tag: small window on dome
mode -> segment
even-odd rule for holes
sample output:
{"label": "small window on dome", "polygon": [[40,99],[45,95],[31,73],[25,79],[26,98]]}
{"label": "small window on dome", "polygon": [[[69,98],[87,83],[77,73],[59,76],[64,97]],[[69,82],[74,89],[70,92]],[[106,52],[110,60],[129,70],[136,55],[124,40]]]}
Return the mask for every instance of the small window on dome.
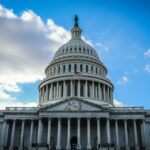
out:
{"label": "small window on dome", "polygon": [[88,65],[86,65],[86,71],[88,74]]}
{"label": "small window on dome", "polygon": [[71,72],[71,64],[69,64],[69,72]]}
{"label": "small window on dome", "polygon": [[70,48],[70,52],[72,52],[72,48]]}
{"label": "small window on dome", "polygon": [[98,74],[98,70],[96,66],[96,74]]}
{"label": "small window on dome", "polygon": [[88,54],[89,53],[89,49],[87,49]]}
{"label": "small window on dome", "polygon": [[81,48],[79,48],[79,52],[81,52]]}
{"label": "small window on dome", "polygon": [[75,53],[77,49],[76,48],[75,46]]}
{"label": "small window on dome", "polygon": [[63,48],[62,53],[64,53],[64,49]]}
{"label": "small window on dome", "polygon": [[80,71],[82,72],[83,71],[83,67],[81,63],[80,65]]}
{"label": "small window on dome", "polygon": [[91,49],[91,53],[93,56],[93,51]]}
{"label": "small window on dome", "polygon": [[60,72],[60,66],[58,66],[58,75]]}
{"label": "small window on dome", "polygon": [[91,73],[93,73],[93,66],[91,66]]}
{"label": "small window on dome", "polygon": [[67,71],[66,70],[66,66],[64,64],[63,66],[63,72]]}
{"label": "small window on dome", "polygon": [[77,64],[74,64],[74,71],[76,74],[77,70]]}
{"label": "small window on dome", "polygon": [[66,49],[66,53],[68,53],[68,49]]}
{"label": "small window on dome", "polygon": [[85,48],[83,48],[83,53],[85,53]]}

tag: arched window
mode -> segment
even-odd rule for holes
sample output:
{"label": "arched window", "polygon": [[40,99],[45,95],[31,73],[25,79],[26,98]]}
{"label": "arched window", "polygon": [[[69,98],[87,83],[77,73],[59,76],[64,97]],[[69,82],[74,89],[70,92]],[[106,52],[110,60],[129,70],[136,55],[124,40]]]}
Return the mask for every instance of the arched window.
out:
{"label": "arched window", "polygon": [[86,65],[86,71],[88,74],[88,65]]}
{"label": "arched window", "polygon": [[85,53],[85,48],[83,48],[83,53]]}
{"label": "arched window", "polygon": [[71,71],[71,64],[69,64],[69,69],[68,67],[70,73]]}
{"label": "arched window", "polygon": [[66,70],[66,66],[64,64],[63,66],[63,72],[67,71]]}
{"label": "arched window", "polygon": [[77,50],[75,46],[75,52],[76,54],[76,50]]}
{"label": "arched window", "polygon": [[81,63],[80,66],[80,71],[83,72],[83,67]]}
{"label": "arched window", "polygon": [[74,64],[74,72],[77,72],[77,64]]}
{"label": "arched window", "polygon": [[81,48],[79,48],[79,52],[81,52]]}
{"label": "arched window", "polygon": [[54,66],[54,76],[56,73],[56,68]]}

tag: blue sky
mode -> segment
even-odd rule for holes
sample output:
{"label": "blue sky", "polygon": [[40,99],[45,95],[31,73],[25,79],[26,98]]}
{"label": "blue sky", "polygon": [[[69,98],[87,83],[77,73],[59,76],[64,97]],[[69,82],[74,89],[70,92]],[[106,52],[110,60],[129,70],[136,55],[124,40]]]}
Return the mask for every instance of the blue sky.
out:
{"label": "blue sky", "polygon": [[88,0],[84,1],[64,0],[49,1],[37,0],[24,0],[20,1],[14,0],[0,0],[1,7],[0,8],[0,50],[1,48],[0,57],[1,70],[0,73],[0,95],[1,93],[0,103],[4,106],[8,105],[15,106],[15,104],[18,106],[33,106],[37,103],[38,97],[38,85],[44,76],[44,70],[52,58],[54,53],[58,47],[69,39],[69,32],[73,25],[73,18],[76,13],[79,17],[79,22],[80,26],[83,30],[83,34],[86,40],[91,42],[98,53],[102,61],[108,69],[108,77],[113,81],[115,88],[114,95],[114,99],[120,101],[124,104],[131,106],[143,106],[147,109],[150,108],[150,26],[150,0]]}

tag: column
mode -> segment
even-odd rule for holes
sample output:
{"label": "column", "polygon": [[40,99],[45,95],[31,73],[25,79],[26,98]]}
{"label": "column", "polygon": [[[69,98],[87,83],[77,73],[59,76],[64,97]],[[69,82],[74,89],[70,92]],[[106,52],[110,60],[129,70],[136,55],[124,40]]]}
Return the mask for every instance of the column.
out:
{"label": "column", "polygon": [[2,144],[3,147],[5,144],[5,139],[6,127],[7,123],[6,120],[4,120],[2,132],[2,140],[1,138],[2,142],[1,144]]}
{"label": "column", "polygon": [[107,143],[110,144],[110,123],[109,118],[106,119],[107,129]]}
{"label": "column", "polygon": [[38,137],[37,142],[38,144],[41,143],[42,130],[42,119],[40,117],[38,125]]}
{"label": "column", "polygon": [[62,88],[62,82],[60,82],[59,87],[59,98],[61,98]]}
{"label": "column", "polygon": [[23,148],[23,144],[24,136],[24,132],[25,120],[22,120],[21,131],[20,146],[20,147],[18,148],[22,150]]}
{"label": "column", "polygon": [[87,149],[91,149],[91,144],[90,131],[90,118],[87,118]]}
{"label": "column", "polygon": [[94,95],[95,90],[94,81],[92,81],[92,97],[94,100],[95,96],[94,97],[95,93]]}
{"label": "column", "polygon": [[100,120],[101,119],[97,118],[97,148],[99,148],[100,143],[101,145],[100,132]]}
{"label": "column", "polygon": [[80,137],[80,118],[78,118],[77,121],[77,148],[78,150],[81,149],[81,145],[80,140],[81,142]]}
{"label": "column", "polygon": [[139,150],[138,140],[137,133],[137,129],[136,120],[133,120],[134,129],[135,141],[135,146],[136,150]]}
{"label": "column", "polygon": [[71,149],[70,142],[70,118],[68,118],[68,124],[67,128],[68,126],[67,131],[67,144],[66,149],[69,150]]}
{"label": "column", "polygon": [[50,150],[51,146],[50,143],[51,131],[51,119],[49,117],[48,122],[48,129],[47,133],[48,131],[47,136],[47,143],[49,147]]}
{"label": "column", "polygon": [[85,82],[85,89],[84,87],[85,91],[85,93],[84,91],[85,95],[85,98],[87,98],[87,79]]}
{"label": "column", "polygon": [[141,127],[142,127],[141,131],[142,131],[141,135],[143,135],[142,138],[142,145],[146,147],[146,142],[145,141],[146,137],[145,136],[146,132],[145,127],[145,120],[142,120],[142,124]]}
{"label": "column", "polygon": [[57,90],[56,97],[57,99],[59,96],[59,82],[57,82],[57,88],[56,92]]}
{"label": "column", "polygon": [[56,96],[56,86],[53,82],[53,97],[55,100]]}
{"label": "column", "polygon": [[30,148],[32,145],[32,141],[33,133],[34,121],[35,120],[31,120],[30,135],[30,143],[29,141]]}
{"label": "column", "polygon": [[63,81],[63,96],[65,99],[66,95],[66,81]]}
{"label": "column", "polygon": [[44,86],[42,87],[43,93],[42,91],[43,95],[43,102],[45,99],[45,87]]}
{"label": "column", "polygon": [[128,135],[127,124],[127,120],[124,120],[124,124],[125,136],[126,148],[126,150],[129,150]]}
{"label": "column", "polygon": [[119,146],[119,140],[118,127],[118,120],[115,120],[115,126],[116,138],[116,149],[119,150],[120,149]]}
{"label": "column", "polygon": [[13,149],[14,138],[15,130],[16,120],[13,120],[13,123],[11,136],[10,148],[8,149]]}
{"label": "column", "polygon": [[51,83],[51,93],[50,91],[51,95],[51,99],[53,99],[53,94],[54,96],[53,91],[53,83]]}
{"label": "column", "polygon": [[48,100],[49,94],[48,89],[48,85],[46,85],[46,100]]}
{"label": "column", "polygon": [[71,82],[71,97],[74,96],[74,91],[73,84],[73,80],[69,81]]}
{"label": "column", "polygon": [[105,101],[106,100],[105,89],[105,85],[103,83],[103,100]]}
{"label": "column", "polygon": [[103,99],[101,97],[101,90],[100,83],[98,83],[98,96],[99,100]]}
{"label": "column", "polygon": [[78,80],[78,97],[80,97],[80,80]]}
{"label": "column", "polygon": [[56,148],[57,150],[61,150],[61,118],[58,118],[58,124],[57,137],[57,143]]}

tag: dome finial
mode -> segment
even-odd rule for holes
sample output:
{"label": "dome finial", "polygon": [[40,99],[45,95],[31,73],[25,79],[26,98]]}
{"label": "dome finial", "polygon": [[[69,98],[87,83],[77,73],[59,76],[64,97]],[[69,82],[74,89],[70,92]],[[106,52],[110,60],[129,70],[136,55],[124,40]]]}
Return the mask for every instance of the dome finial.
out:
{"label": "dome finial", "polygon": [[78,27],[78,17],[79,16],[75,15],[74,20],[74,27]]}

